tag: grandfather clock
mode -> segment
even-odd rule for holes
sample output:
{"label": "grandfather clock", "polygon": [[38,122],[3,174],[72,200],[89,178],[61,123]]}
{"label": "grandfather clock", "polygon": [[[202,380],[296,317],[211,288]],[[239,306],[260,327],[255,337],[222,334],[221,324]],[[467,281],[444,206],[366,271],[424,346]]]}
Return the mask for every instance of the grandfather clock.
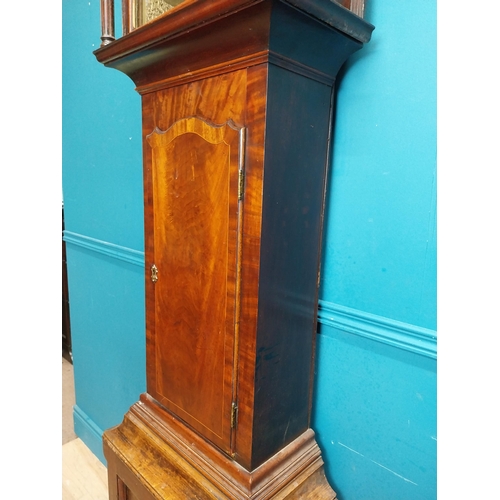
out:
{"label": "grandfather clock", "polygon": [[123,2],[123,37],[114,39],[112,1],[102,1],[103,44],[95,53],[98,61],[130,76],[142,98],[145,241],[147,391],[125,414],[122,424],[104,433],[103,440],[108,467],[110,499],[334,499],[336,495],[324,476],[322,457],[310,424],[322,225],[332,123],[333,90],[336,74],[347,58],[369,41],[373,27],[362,19],[363,4],[352,0],[339,4],[329,0],[194,0],[172,1]]}

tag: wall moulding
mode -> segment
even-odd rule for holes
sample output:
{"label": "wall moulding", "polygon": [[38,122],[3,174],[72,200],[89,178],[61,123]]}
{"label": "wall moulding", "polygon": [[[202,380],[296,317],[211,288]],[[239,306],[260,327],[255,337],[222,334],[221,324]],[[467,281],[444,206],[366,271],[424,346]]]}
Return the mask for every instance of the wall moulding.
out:
{"label": "wall moulding", "polygon": [[139,251],[87,236],[65,230],[63,233],[63,240],[67,243],[118,259],[142,267],[144,266],[144,252]]}
{"label": "wall moulding", "polygon": [[[318,311],[318,323],[323,324],[353,334],[434,359],[437,359],[437,331],[390,319],[320,299]],[[63,231],[63,238],[65,242],[86,249],[142,267],[144,266],[144,252],[139,251],[94,238],[69,231]]]}
{"label": "wall moulding", "polygon": [[318,323],[322,324],[353,334],[434,359],[437,359],[437,331],[402,322],[369,313],[326,301],[320,299],[318,313]]}

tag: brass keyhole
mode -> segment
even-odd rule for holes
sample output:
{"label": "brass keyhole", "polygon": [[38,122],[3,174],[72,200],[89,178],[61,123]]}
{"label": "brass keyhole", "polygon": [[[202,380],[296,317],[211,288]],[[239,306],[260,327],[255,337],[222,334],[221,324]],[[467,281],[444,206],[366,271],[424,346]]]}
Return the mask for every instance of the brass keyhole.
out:
{"label": "brass keyhole", "polygon": [[151,269],[151,280],[153,283],[157,282],[158,278],[158,269],[155,264],[153,264],[150,269]]}

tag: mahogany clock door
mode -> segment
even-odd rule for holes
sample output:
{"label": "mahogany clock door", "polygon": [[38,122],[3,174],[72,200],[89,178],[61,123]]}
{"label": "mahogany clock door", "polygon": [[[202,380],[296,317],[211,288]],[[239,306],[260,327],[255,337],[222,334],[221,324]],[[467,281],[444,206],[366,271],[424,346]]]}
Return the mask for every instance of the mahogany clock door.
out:
{"label": "mahogany clock door", "polygon": [[238,129],[231,121],[221,126],[193,116],[177,120],[166,132],[156,128],[146,139],[151,149],[151,185],[153,222],[148,226],[153,228],[146,257],[151,272],[149,288],[154,300],[148,300],[149,335],[152,346],[148,353],[153,359],[148,372],[148,391],[158,402],[224,451],[231,452],[233,402],[235,402],[237,329],[239,309],[239,268],[238,255],[241,213],[239,189],[243,167],[242,148],[244,129]]}

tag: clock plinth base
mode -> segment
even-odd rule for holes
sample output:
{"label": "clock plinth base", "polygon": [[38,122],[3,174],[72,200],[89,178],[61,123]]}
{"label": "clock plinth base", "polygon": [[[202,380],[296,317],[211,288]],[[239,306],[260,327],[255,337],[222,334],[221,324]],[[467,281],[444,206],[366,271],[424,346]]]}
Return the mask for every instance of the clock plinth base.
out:
{"label": "clock plinth base", "polygon": [[131,407],[120,425],[105,432],[103,436],[104,452],[108,466],[109,500],[158,500],[162,499],[235,500],[298,500],[302,499],[333,500],[338,498],[325,477],[320,450],[314,438],[314,433],[311,428],[251,473],[227,456],[211,446],[187,429],[179,433],[177,426],[183,426],[172,418],[170,422],[162,415],[160,420],[157,410],[145,401],[140,401]]}

